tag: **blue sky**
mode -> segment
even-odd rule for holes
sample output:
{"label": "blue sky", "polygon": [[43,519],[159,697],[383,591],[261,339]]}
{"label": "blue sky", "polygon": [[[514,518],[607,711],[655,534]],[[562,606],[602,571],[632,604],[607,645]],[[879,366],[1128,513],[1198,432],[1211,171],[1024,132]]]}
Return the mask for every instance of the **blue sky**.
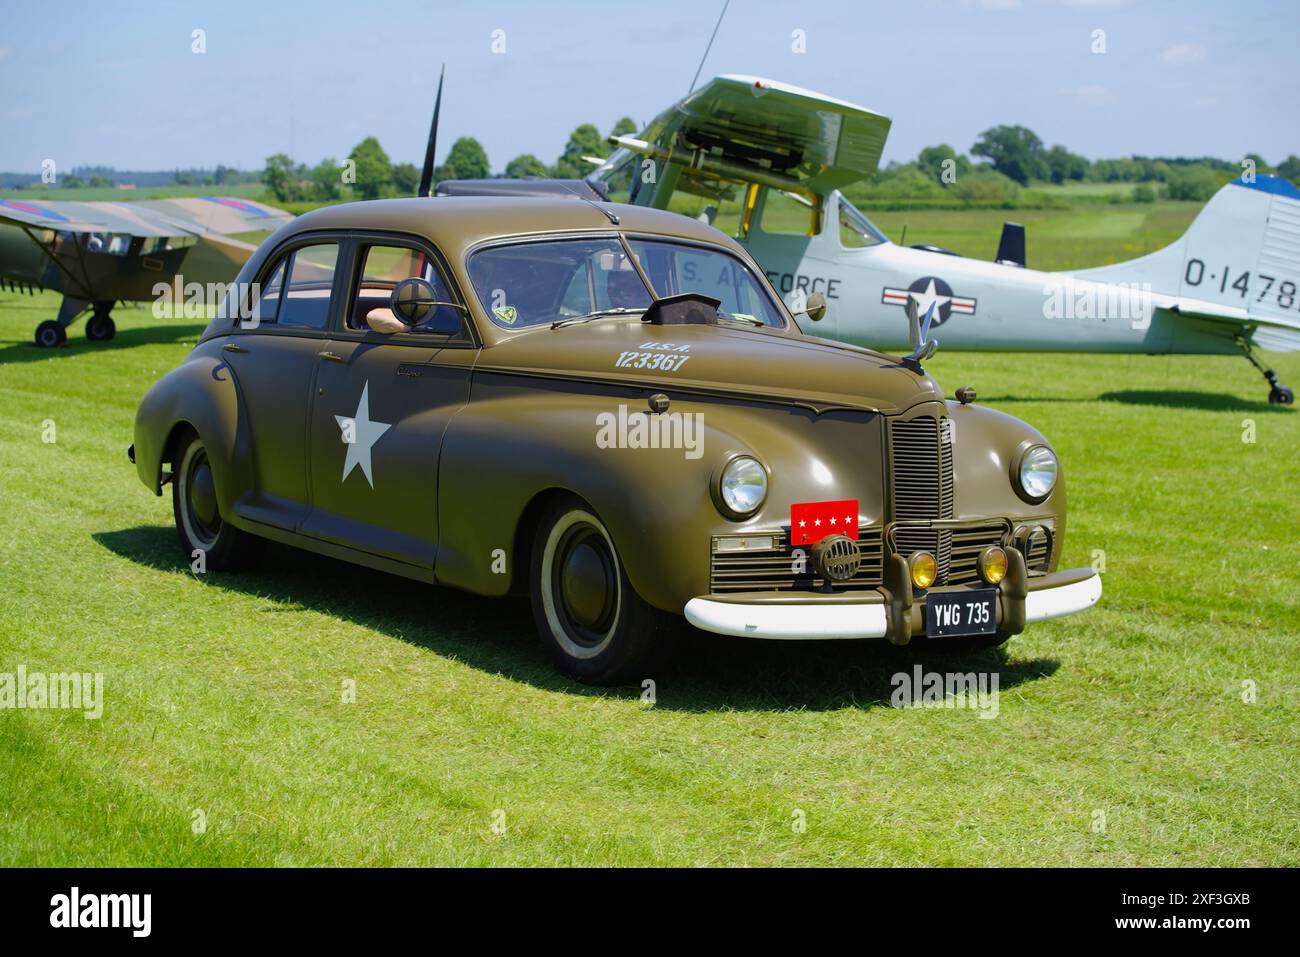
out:
{"label": "blue sky", "polygon": [[[270,153],[289,150],[301,162],[344,156],[363,135],[375,134],[395,160],[420,161],[440,62],[448,63],[439,159],[458,135],[475,135],[485,146],[495,170],[522,151],[552,161],[576,124],[589,120],[605,131],[624,113],[643,123],[687,92],[722,0],[398,2],[111,2],[47,4],[0,0],[0,170],[36,171],[46,157],[61,168],[101,163],[129,170],[224,165],[258,169]],[[939,0],[783,3],[733,0],[702,75],[752,73],[808,87],[885,113],[895,120],[885,159],[910,159],[923,146],[945,141],[965,152],[983,128],[1016,122],[1091,158],[1132,154],[1240,156],[1251,150],[1274,162],[1300,150],[1296,105],[1300,100],[1300,4],[1099,0]],[[206,54],[190,52],[195,29],[206,30]],[[493,30],[505,30],[505,54],[491,52]],[[1105,30],[1106,53],[1091,53],[1094,30]],[[794,30],[805,31],[807,53],[792,52]]]}

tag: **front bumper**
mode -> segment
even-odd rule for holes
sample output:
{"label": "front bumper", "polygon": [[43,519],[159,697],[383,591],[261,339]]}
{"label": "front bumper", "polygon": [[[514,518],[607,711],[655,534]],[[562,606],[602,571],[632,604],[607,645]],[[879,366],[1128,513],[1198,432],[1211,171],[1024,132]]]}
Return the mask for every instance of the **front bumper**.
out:
{"label": "front bumper", "polygon": [[[902,556],[887,565],[884,585],[875,591],[826,594],[804,593],[797,596],[778,592],[700,596],[689,600],[684,609],[686,619],[702,630],[730,636],[793,640],[885,638],[896,644],[907,644],[914,635],[924,635],[924,595],[914,595]],[[1071,569],[1029,578],[1019,552],[1009,548],[1010,569],[998,587],[997,634],[1003,638],[1021,632],[1027,623],[1055,618],[1085,610],[1098,602],[1102,593],[1101,577],[1091,568]],[[927,593],[964,590],[968,585],[950,589],[930,589]]]}

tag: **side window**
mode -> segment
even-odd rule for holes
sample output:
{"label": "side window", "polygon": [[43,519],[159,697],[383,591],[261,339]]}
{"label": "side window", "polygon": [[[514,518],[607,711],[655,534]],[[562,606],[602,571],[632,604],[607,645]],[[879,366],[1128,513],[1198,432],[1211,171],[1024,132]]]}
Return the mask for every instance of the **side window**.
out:
{"label": "side window", "polygon": [[777,236],[786,235],[807,237],[813,234],[813,209],[808,200],[782,190],[766,188],[759,228],[763,234]]}
{"label": "side window", "polygon": [[[370,329],[387,332],[397,330],[440,335],[456,335],[462,329],[462,310],[451,304],[455,301],[445,279],[434,262],[420,249],[402,246],[377,244],[366,247],[362,255],[362,268],[356,294],[348,309],[345,321],[347,328],[359,331]],[[406,278],[422,278],[433,286],[435,300],[445,304],[435,306],[425,321],[413,327],[404,327],[389,308],[389,300],[393,287]]]}
{"label": "side window", "polygon": [[838,213],[839,237],[843,248],[865,248],[887,241],[885,236],[870,221],[867,217],[841,196]]}
{"label": "side window", "polygon": [[839,216],[839,234],[841,246],[845,248],[865,248],[868,244],[864,236],[848,219],[842,207]]}
{"label": "side window", "polygon": [[269,277],[254,294],[254,300],[248,325],[253,328],[259,325],[275,323],[280,303],[285,265],[287,257],[277,264]]}
{"label": "side window", "polygon": [[338,258],[338,245],[334,243],[323,243],[298,248],[290,256],[285,286],[277,320],[277,326],[322,330],[326,328],[333,280]]}

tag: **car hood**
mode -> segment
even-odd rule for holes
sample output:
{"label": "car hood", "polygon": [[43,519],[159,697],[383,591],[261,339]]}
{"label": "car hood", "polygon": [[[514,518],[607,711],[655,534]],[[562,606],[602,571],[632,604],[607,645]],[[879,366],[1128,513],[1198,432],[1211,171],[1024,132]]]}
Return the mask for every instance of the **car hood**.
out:
{"label": "car hood", "polygon": [[[648,325],[638,319],[606,318],[556,329],[536,328],[496,343],[484,351],[475,372],[492,371],[644,386],[667,392],[686,391],[739,396],[804,405],[817,409],[846,408],[895,413],[923,401],[942,399],[942,392],[932,378],[901,365],[899,360],[847,344],[775,330],[751,329],[729,325]],[[679,357],[670,363],[671,371],[650,367],[657,355]]]}

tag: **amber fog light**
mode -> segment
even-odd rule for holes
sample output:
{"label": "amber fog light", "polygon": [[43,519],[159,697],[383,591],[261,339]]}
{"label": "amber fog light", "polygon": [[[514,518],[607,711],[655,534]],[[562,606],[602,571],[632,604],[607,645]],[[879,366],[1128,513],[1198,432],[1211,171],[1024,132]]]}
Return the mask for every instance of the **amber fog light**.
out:
{"label": "amber fog light", "polygon": [[991,546],[981,553],[978,560],[978,570],[981,577],[985,582],[991,585],[996,585],[1004,578],[1008,568],[1008,558],[1006,553],[1001,547]]}
{"label": "amber fog light", "polygon": [[908,562],[911,578],[914,586],[923,589],[930,587],[937,578],[937,564],[935,559],[929,552],[919,551],[912,554]]}

